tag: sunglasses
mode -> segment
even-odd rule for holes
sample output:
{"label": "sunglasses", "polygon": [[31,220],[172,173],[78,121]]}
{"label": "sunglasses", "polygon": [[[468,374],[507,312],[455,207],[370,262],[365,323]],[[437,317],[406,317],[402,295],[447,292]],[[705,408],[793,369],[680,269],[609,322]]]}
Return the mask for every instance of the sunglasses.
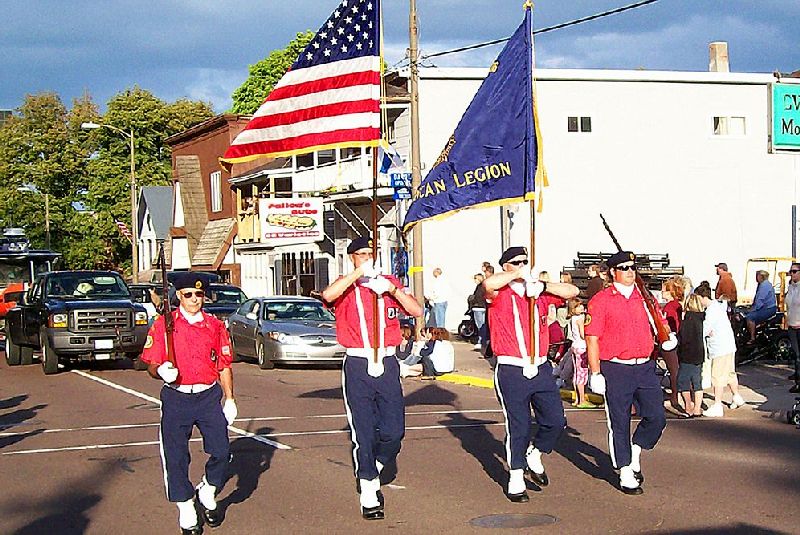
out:
{"label": "sunglasses", "polygon": [[182,298],[183,296],[186,300],[187,299],[191,298],[194,294],[197,298],[204,298],[205,294],[206,293],[202,290],[197,290],[195,291],[191,291],[181,292]]}
{"label": "sunglasses", "polygon": [[628,270],[636,271],[636,267],[635,265],[632,265],[628,266],[618,266],[614,268],[615,270],[622,271],[630,271]]}
{"label": "sunglasses", "polygon": [[519,260],[506,262],[509,264],[517,266],[522,265],[526,265],[528,264],[528,260],[526,259],[524,260]]}
{"label": "sunglasses", "polygon": [[800,272],[800,269],[790,269],[789,272],[790,274],[794,274]]}

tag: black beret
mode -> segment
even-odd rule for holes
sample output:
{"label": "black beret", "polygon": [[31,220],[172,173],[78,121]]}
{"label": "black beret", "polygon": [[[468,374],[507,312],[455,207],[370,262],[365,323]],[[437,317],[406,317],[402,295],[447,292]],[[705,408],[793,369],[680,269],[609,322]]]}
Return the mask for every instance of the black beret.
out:
{"label": "black beret", "polygon": [[607,260],[607,264],[609,268],[614,268],[621,264],[632,261],[635,261],[635,256],[633,252],[629,251],[621,251],[614,254]]}
{"label": "black beret", "polygon": [[500,258],[499,263],[501,266],[505,263],[517,256],[522,255],[528,256],[527,248],[523,247],[510,247],[504,251]]}
{"label": "black beret", "polygon": [[208,292],[208,279],[204,274],[195,272],[178,272],[173,275],[172,280],[174,286],[176,290],[189,289],[198,289]]}
{"label": "black beret", "polygon": [[351,241],[347,248],[347,254],[353,254],[361,249],[367,248],[371,249],[373,248],[373,244],[371,239],[367,237],[358,237]]}

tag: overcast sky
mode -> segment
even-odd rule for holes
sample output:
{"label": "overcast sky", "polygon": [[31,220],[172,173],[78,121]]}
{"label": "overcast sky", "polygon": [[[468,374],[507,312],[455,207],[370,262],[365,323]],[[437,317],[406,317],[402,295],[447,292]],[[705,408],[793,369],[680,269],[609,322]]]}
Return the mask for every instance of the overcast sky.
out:
{"label": "overcast sky", "polygon": [[[271,50],[284,47],[299,30],[316,30],[338,4],[334,0],[0,0],[4,20],[0,32],[0,108],[18,108],[26,94],[51,90],[59,93],[66,104],[87,90],[102,107],[116,93],[136,84],[169,101],[183,97],[210,101],[218,113],[229,109],[231,92],[246,78],[248,66],[267,56]],[[678,70],[707,71],[709,41],[728,41],[731,70],[743,72],[789,72],[800,69],[796,30],[800,25],[800,0],[661,0],[641,8],[536,37],[537,67],[568,68]],[[522,0],[418,0],[421,54],[431,53],[511,35],[522,19]],[[536,0],[533,27],[541,28],[629,4],[636,0]],[[408,1],[383,0],[386,59],[390,66],[401,61],[408,45]],[[441,57],[429,62],[439,66],[488,66],[501,49],[497,45],[478,51]]]}

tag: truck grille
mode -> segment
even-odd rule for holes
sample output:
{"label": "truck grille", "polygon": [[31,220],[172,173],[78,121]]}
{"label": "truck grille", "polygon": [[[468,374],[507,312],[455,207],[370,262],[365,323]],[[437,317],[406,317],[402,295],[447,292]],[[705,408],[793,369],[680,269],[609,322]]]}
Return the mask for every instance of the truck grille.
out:
{"label": "truck grille", "polygon": [[131,322],[129,310],[80,310],[75,312],[75,331],[80,332],[112,331],[129,329]]}

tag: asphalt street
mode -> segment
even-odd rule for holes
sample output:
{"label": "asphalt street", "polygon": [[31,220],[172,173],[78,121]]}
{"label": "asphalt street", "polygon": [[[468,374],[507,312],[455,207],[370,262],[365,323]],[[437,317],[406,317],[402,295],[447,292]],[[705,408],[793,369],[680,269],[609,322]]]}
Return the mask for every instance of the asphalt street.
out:
{"label": "asphalt street", "polygon": [[[226,518],[222,526],[205,533],[371,533],[389,529],[405,533],[478,533],[492,530],[483,526],[524,526],[529,533],[798,533],[800,431],[780,420],[776,413],[789,408],[785,367],[753,366],[741,370],[741,381],[748,386],[748,405],[719,419],[671,419],[657,450],[643,454],[644,495],[631,497],[619,492],[607,453],[607,430],[603,410],[576,410],[566,404],[568,427],[555,452],[544,459],[552,484],[543,490],[530,483],[530,503],[511,504],[502,493],[505,482],[502,414],[492,389],[447,382],[405,379],[406,433],[396,478],[384,487],[387,520],[372,523],[360,519],[352,472],[349,439],[341,395],[339,370],[330,368],[261,370],[253,363],[235,363],[234,371],[239,417],[230,432],[233,454],[231,478],[219,497]],[[165,499],[158,443],[159,382],[124,365],[66,370],[54,376],[44,376],[39,365],[10,368],[0,360],[0,533],[119,534],[177,533],[177,509]],[[457,355],[459,370],[490,377],[487,364],[461,345]],[[201,479],[204,454],[198,438],[192,444],[192,480]]]}

